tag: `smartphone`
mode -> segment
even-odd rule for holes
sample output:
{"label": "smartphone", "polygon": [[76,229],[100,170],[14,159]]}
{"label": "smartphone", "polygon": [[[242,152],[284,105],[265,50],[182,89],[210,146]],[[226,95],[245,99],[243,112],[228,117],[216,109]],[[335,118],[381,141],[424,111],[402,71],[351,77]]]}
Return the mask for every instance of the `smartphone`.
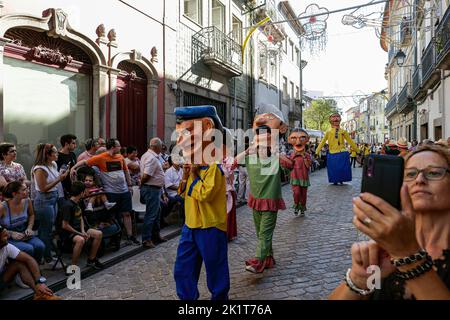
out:
{"label": "smartphone", "polygon": [[396,156],[371,154],[366,160],[363,167],[363,174],[362,179],[361,192],[365,192],[373,194],[383,199],[396,208],[400,210],[401,206],[400,192],[403,182],[404,158]]}

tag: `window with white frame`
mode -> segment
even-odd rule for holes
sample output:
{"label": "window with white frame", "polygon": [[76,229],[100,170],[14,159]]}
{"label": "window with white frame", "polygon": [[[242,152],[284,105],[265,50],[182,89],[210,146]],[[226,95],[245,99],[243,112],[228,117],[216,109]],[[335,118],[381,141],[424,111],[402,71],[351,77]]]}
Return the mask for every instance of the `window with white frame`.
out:
{"label": "window with white frame", "polygon": [[293,60],[294,62],[294,43],[291,41],[289,41],[289,54],[292,62]]}
{"label": "window with white frame", "polygon": [[277,86],[277,63],[277,59],[275,55],[271,55],[269,58],[269,83],[275,86]]}
{"label": "window with white frame", "polygon": [[219,29],[220,31],[225,32],[225,7],[220,1],[216,0],[212,0],[212,25]]}
{"label": "window with white frame", "polygon": [[296,46],[295,48],[295,53],[297,67],[298,65],[300,68],[300,51]]}
{"label": "window with white frame", "polygon": [[267,61],[268,63],[267,56],[267,49],[265,44],[261,42],[260,41],[258,45],[259,59],[259,79],[261,79],[267,81]]}
{"label": "window with white frame", "polygon": [[294,97],[295,92],[294,89],[295,87],[293,82],[291,80],[290,85],[290,98],[293,99]]}
{"label": "window with white frame", "polygon": [[288,82],[287,78],[283,76],[283,100],[287,100],[288,98]]}
{"label": "window with white frame", "polygon": [[193,21],[201,25],[202,23],[202,6],[201,4],[202,0],[184,0],[184,15]]}
{"label": "window with white frame", "polygon": [[236,17],[233,14],[232,21],[232,34],[234,41],[238,42],[237,43],[242,45],[242,21],[241,21]]}

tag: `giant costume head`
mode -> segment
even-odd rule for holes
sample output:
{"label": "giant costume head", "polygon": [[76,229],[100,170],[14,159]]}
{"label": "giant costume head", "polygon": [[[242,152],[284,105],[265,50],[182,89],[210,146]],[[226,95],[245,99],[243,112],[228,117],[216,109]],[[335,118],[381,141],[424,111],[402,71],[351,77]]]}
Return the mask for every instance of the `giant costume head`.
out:
{"label": "giant costume head", "polygon": [[255,141],[259,147],[267,147],[267,148],[278,145],[278,141],[273,141],[272,137],[278,136],[279,138],[286,133],[288,128],[284,121],[284,117],[281,111],[273,105],[263,103],[257,107],[256,111],[256,115],[253,122],[253,129],[258,138]]}
{"label": "giant costume head", "polygon": [[[197,164],[212,164],[215,160],[215,153],[217,149],[222,143],[222,139],[217,139],[222,137],[223,127],[215,107],[213,106],[193,106],[189,107],[181,107],[175,108],[176,122],[177,144],[178,150],[181,150],[186,163]],[[218,147],[213,144],[214,142],[218,144]]]}
{"label": "giant costume head", "polygon": [[294,128],[291,132],[289,136],[288,141],[292,146],[295,152],[303,153],[305,151],[305,147],[306,145],[309,141],[309,135],[304,129],[298,128]]}
{"label": "giant costume head", "polygon": [[329,121],[330,123],[332,128],[338,129],[340,128],[341,118],[341,117],[339,113],[335,113],[331,115],[330,114]]}

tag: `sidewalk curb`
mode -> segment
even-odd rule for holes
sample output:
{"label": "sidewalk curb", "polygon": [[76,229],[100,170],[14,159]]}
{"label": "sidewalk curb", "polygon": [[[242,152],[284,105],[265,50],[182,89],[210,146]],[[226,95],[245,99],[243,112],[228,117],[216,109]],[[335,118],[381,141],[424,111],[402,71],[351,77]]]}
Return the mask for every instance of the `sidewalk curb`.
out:
{"label": "sidewalk curb", "polygon": [[[104,271],[113,266],[123,261],[150,249],[142,248],[144,247],[140,246],[134,249],[127,252],[104,262],[105,268],[101,270],[96,270],[92,268],[88,268],[81,272],[81,279],[83,280],[97,273]],[[56,282],[48,286],[55,293],[65,288],[66,288],[66,284],[67,278]],[[163,236],[169,240],[174,238],[181,234],[181,225],[179,228],[175,229],[169,233]],[[32,300],[35,293],[30,293],[18,299],[19,300]]]}

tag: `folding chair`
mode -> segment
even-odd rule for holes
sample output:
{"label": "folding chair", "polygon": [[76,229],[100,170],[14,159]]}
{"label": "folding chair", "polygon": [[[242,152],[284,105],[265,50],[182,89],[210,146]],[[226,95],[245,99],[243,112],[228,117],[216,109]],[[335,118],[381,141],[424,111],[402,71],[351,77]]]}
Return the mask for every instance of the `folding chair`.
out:
{"label": "folding chair", "polygon": [[140,200],[140,190],[139,186],[133,186],[132,189],[133,194],[132,195],[132,202],[133,222],[133,233],[136,237],[137,227],[137,220],[140,219],[142,214],[142,219],[146,212],[146,205],[141,203]]}

